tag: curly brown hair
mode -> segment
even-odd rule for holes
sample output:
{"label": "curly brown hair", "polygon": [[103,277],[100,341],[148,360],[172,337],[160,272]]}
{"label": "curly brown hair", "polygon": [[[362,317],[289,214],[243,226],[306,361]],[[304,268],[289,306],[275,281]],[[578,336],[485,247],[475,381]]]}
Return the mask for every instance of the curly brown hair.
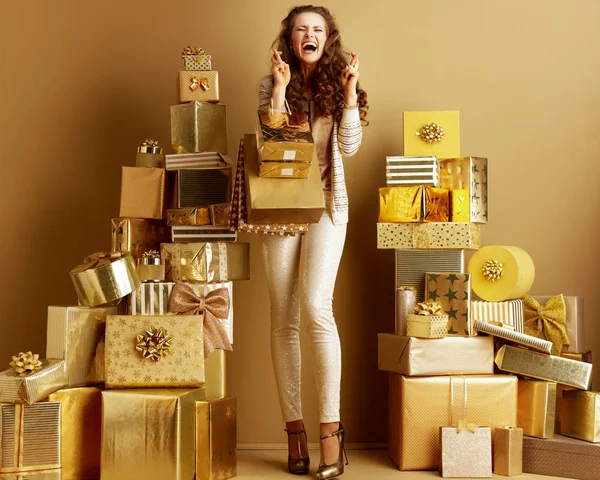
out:
{"label": "curly brown hair", "polygon": [[[348,65],[350,56],[342,47],[339,29],[333,17],[327,8],[318,6],[306,5],[293,8],[282,22],[282,28],[280,34],[273,43],[273,47],[282,52],[280,58],[290,66],[291,79],[286,91],[286,97],[293,113],[300,112],[305,88],[300,62],[293,53],[290,45],[295,18],[299,14],[306,12],[313,12],[322,16],[325,20],[328,34],[322,56],[317,65],[312,79],[314,96],[314,100],[323,116],[333,117],[339,124],[344,106],[344,98],[343,91],[340,81],[342,70]],[[357,100],[361,120],[365,124],[368,107],[367,93],[357,85]]]}

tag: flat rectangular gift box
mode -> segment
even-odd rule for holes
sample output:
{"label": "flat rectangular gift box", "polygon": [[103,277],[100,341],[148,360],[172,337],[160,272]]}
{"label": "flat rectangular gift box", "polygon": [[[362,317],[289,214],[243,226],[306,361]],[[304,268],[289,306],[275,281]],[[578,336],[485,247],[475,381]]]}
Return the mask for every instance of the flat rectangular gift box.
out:
{"label": "flat rectangular gift box", "polygon": [[191,207],[172,209],[167,209],[167,226],[187,226],[210,225],[210,215],[208,206],[203,207]]}
{"label": "flat rectangular gift box", "polygon": [[111,251],[115,252],[119,251],[130,252],[135,259],[142,258],[143,253],[150,250],[160,250],[160,244],[169,241],[169,230],[164,220],[159,220],[132,218],[113,218],[111,221],[112,238]]}
{"label": "flat rectangular gift box", "polygon": [[227,156],[217,152],[197,152],[193,153],[169,154],[165,156],[165,167],[167,171],[175,171],[186,168],[224,168],[231,165],[231,160]]}
{"label": "flat rectangular gift box", "polygon": [[386,186],[407,185],[427,185],[437,187],[439,186],[439,163],[437,158],[433,156],[428,157],[406,156],[388,156],[386,159]]}
{"label": "flat rectangular gift box", "polygon": [[185,70],[179,72],[179,96],[180,102],[219,102],[219,80],[218,71],[195,71]]}
{"label": "flat rectangular gift box", "polygon": [[480,228],[478,224],[470,223],[435,222],[429,223],[377,223],[377,249],[438,249],[442,250],[451,249],[475,250],[480,248]]}
{"label": "flat rectangular gift box", "polygon": [[237,232],[231,230],[227,227],[208,225],[201,226],[172,226],[172,242],[181,243],[215,242],[237,242]]}
{"label": "flat rectangular gift box", "polygon": [[42,360],[42,364],[40,369],[25,376],[21,376],[12,369],[13,368],[0,372],[0,403],[33,404],[42,400],[52,393],[63,388],[67,385],[67,375],[64,360],[47,360]]}
{"label": "flat rectangular gift box", "polygon": [[227,154],[226,104],[207,103],[195,101],[171,106],[171,140],[172,146],[176,153],[218,152],[222,154]]}
{"label": "flat rectangular gift box", "polygon": [[524,346],[546,354],[550,354],[552,350],[552,343],[548,341],[495,325],[477,320],[474,321],[474,329],[478,332],[485,333],[510,342],[515,344]]}
{"label": "flat rectangular gift box", "polygon": [[463,157],[461,158],[449,158],[440,160],[440,187],[450,190],[450,199],[451,221],[464,222],[488,223],[488,162],[486,158],[476,157]]}

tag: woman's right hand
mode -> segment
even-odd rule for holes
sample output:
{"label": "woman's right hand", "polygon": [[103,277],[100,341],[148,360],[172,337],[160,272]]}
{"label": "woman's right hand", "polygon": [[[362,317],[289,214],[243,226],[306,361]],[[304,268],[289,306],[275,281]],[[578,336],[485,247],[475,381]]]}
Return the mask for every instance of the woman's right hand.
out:
{"label": "woman's right hand", "polygon": [[273,49],[273,55],[271,58],[272,66],[271,71],[273,76],[274,82],[274,87],[284,88],[285,89],[289,83],[291,78],[291,74],[290,70],[289,65],[282,60],[281,56],[279,51]]}

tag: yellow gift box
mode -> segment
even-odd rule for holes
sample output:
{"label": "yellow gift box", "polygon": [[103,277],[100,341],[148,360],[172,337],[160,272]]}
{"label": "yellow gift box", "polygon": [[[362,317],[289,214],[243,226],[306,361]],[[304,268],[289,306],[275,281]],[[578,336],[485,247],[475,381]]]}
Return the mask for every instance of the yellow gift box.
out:
{"label": "yellow gift box", "polygon": [[226,104],[207,103],[195,101],[187,103],[171,106],[171,142],[176,154],[203,152],[216,152],[227,155]]}
{"label": "yellow gift box", "polygon": [[18,403],[33,404],[42,400],[52,393],[67,386],[67,377],[64,360],[42,360],[41,369],[25,375],[21,375],[15,372],[12,368],[4,371],[0,372],[0,403]]}
{"label": "yellow gift box", "polygon": [[209,207],[188,207],[186,208],[171,209],[167,210],[167,226],[180,225],[210,225]]}
{"label": "yellow gift box", "polygon": [[196,459],[195,451],[196,433],[196,402],[205,399],[205,389],[172,388],[174,389],[154,389],[108,390],[102,392],[102,445],[101,474],[102,480],[146,480],[150,478],[176,480],[189,480],[194,478]]}
{"label": "yellow gift box", "polygon": [[492,441],[495,427],[516,426],[517,416],[517,378],[509,375],[478,376],[474,375],[454,377],[447,376],[427,377],[407,377],[390,372],[389,379],[388,453],[393,462],[402,470],[433,470],[439,468],[440,456],[439,429],[443,426],[454,426],[453,418],[458,421],[466,410],[466,422],[477,425],[486,425],[492,428]]}
{"label": "yellow gift box", "polygon": [[438,249],[442,250],[447,249],[475,250],[480,248],[480,228],[478,224],[470,223],[437,222],[433,223],[377,223],[377,249]]}
{"label": "yellow gift box", "polygon": [[406,318],[407,325],[406,334],[407,337],[412,337],[432,339],[442,338],[446,336],[446,330],[448,322],[448,315],[423,315],[409,314]]}
{"label": "yellow gift box", "polygon": [[557,383],[527,379],[520,379],[518,386],[518,408],[517,425],[523,429],[523,434],[540,438],[553,438],[554,434],[557,388]]}
{"label": "yellow gift box", "polygon": [[62,480],[71,480],[96,479],[100,477],[102,417],[102,389],[97,387],[76,388],[64,389],[50,395],[48,400],[61,403],[61,419]]}
{"label": "yellow gift box", "polygon": [[237,470],[236,448],[237,444],[236,424],[237,414],[237,403],[235,398],[226,398],[212,399],[196,402],[196,471],[195,480],[207,480],[220,479],[225,480],[236,476]]}
{"label": "yellow gift box", "polygon": [[562,392],[561,425],[561,434],[594,443],[600,443],[600,394],[596,392],[588,392],[574,390]]}
{"label": "yellow gift box", "polygon": [[179,72],[179,98],[181,103],[198,101],[201,102],[219,102],[219,77],[217,71],[193,71],[185,70]]}
{"label": "yellow gift box", "polygon": [[424,210],[423,201],[424,201],[423,192],[424,187],[420,185],[414,186],[405,186],[385,187],[379,189],[379,201],[380,205],[379,212],[379,222],[390,222],[395,223],[408,222],[419,222],[423,221]]}
{"label": "yellow gift box", "polygon": [[449,199],[448,190],[443,188],[438,188],[429,186],[425,186],[423,190],[424,198],[424,210],[423,221],[428,222],[447,222],[450,220],[449,215]]}
{"label": "yellow gift box", "polygon": [[105,358],[106,378],[105,383],[107,388],[160,387],[201,387],[205,382],[203,331],[203,316],[198,315],[134,316],[118,315],[108,315],[106,322],[106,343]]}
{"label": "yellow gift box", "polygon": [[434,156],[440,159],[460,157],[459,111],[408,111],[403,113],[404,152],[404,156]]}
{"label": "yellow gift box", "polygon": [[440,160],[440,187],[450,189],[450,209],[451,221],[464,222],[488,223],[488,163],[486,158],[476,157],[465,157]]}
{"label": "yellow gift box", "polygon": [[453,427],[440,427],[440,435],[441,455],[439,472],[441,477],[446,478],[492,478],[492,452],[491,431],[489,427],[466,428],[460,429]]}
{"label": "yellow gift box", "polygon": [[447,326],[447,334],[452,335],[469,336],[474,334],[470,317],[470,274],[466,273],[452,272],[427,272],[425,278],[425,297],[426,301],[431,300],[439,303],[444,311],[448,314],[449,320]]}
{"label": "yellow gift box", "polygon": [[505,476],[516,476],[522,474],[523,433],[523,429],[511,427],[504,427],[502,428],[496,428],[495,432],[494,459],[493,463],[494,467],[493,473]]}
{"label": "yellow gift box", "polygon": [[131,253],[134,259],[141,258],[144,252],[151,250],[159,250],[161,243],[169,241],[168,229],[163,220],[140,219],[130,218],[114,218],[111,220],[112,238],[111,252],[115,252],[122,251]]}
{"label": "yellow gift box", "polygon": [[161,168],[129,167],[124,166],[122,169],[122,175],[120,209],[119,216],[131,218],[163,219],[165,201],[166,179],[166,171]]}

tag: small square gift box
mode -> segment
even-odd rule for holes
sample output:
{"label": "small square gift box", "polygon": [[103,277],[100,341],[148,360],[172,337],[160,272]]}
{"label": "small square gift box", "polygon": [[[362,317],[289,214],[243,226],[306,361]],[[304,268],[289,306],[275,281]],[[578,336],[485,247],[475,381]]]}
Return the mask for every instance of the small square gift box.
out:
{"label": "small square gift box", "polygon": [[176,154],[204,152],[217,152],[227,155],[226,105],[196,101],[171,106],[171,143]]}
{"label": "small square gift box", "polygon": [[190,102],[208,102],[219,103],[219,79],[217,71],[191,71],[185,70],[179,72],[179,97],[181,103]]}
{"label": "small square gift box", "polygon": [[412,111],[403,113],[404,155],[409,156],[435,156],[439,159],[460,157],[459,111]]}
{"label": "small square gift box", "polygon": [[156,250],[149,250],[143,253],[142,258],[137,259],[137,267],[139,276],[142,283],[153,282],[162,282],[165,278],[165,266],[161,259],[160,251]]}
{"label": "small square gift box", "polygon": [[469,336],[474,335],[470,318],[470,274],[466,273],[452,272],[432,272],[428,271],[425,276],[425,297],[426,301],[430,300],[439,303],[444,311],[448,314],[449,320],[447,333],[450,335],[456,335]]}
{"label": "small square gift box", "polygon": [[159,168],[165,168],[165,156],[163,150],[159,145],[158,141],[151,139],[146,139],[137,150],[136,161],[136,167]]}
{"label": "small square gift box", "polygon": [[427,338],[442,338],[446,336],[446,329],[448,321],[448,316],[437,302],[427,302],[417,304],[414,308],[414,314],[410,314],[406,316],[407,328],[406,336],[410,337]]}
{"label": "small square gift box", "polygon": [[199,46],[186,46],[182,52],[182,58],[184,62],[184,66],[185,70],[194,71],[210,71],[212,68],[211,59],[211,55],[207,55],[204,50],[204,49]]}
{"label": "small square gift box", "polygon": [[418,222],[448,222],[449,216],[449,203],[448,190],[434,187],[418,185],[412,185],[410,186],[403,186],[385,187],[379,189],[380,206],[379,215],[379,222],[403,223]]}

